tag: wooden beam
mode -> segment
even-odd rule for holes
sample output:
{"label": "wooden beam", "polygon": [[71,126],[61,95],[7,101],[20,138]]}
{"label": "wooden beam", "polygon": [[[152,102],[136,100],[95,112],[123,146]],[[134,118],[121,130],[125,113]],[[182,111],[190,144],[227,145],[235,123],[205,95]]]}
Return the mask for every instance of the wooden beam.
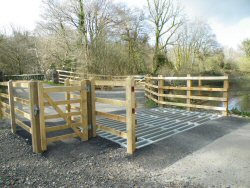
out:
{"label": "wooden beam", "polygon": [[10,109],[10,105],[4,102],[1,102],[0,100],[0,103],[4,108],[9,109]]}
{"label": "wooden beam", "polygon": [[[45,115],[45,118],[46,120],[51,119],[64,118],[59,114],[53,114],[51,115]],[[63,113],[65,117],[69,117],[82,115],[81,114],[81,112],[70,112],[68,113]]]}
{"label": "wooden beam", "polygon": [[[70,91],[67,91],[65,94],[65,101],[68,101],[66,102],[70,101],[71,96]],[[66,106],[66,113],[70,113],[71,111],[71,106],[69,102]],[[72,122],[72,120],[71,116],[67,116],[67,123],[69,126]],[[67,87],[67,86],[71,86],[70,85],[69,79],[65,79],[64,85]],[[55,104],[55,101],[54,102]]]}
{"label": "wooden beam", "polygon": [[69,124],[67,117],[63,112],[54,102],[48,94],[44,92],[44,97],[55,110],[65,121]]}
{"label": "wooden beam", "polygon": [[97,127],[98,130],[102,130],[103,131],[111,134],[122,138],[127,139],[127,133],[125,132],[119,131],[115,129],[105,126],[98,124]]}
{"label": "wooden beam", "polygon": [[[226,98],[220,97],[216,97],[200,96],[190,96],[190,99],[198,100],[202,100],[217,101],[223,102],[227,100]],[[145,88],[145,92],[146,90],[147,92],[152,94],[156,96],[158,96],[170,98],[179,98],[186,99],[187,97],[186,95],[182,95],[168,94],[159,94],[156,92],[149,90]]]}
{"label": "wooden beam", "polygon": [[29,81],[29,90],[30,106],[29,104],[30,110],[31,129],[32,143],[33,152],[36,153],[41,153],[42,151],[41,144],[40,125],[39,110],[38,91],[38,82],[31,81],[30,83]]}
{"label": "wooden beam", "polygon": [[[201,87],[190,87],[189,89],[192,91],[207,91],[216,92],[220,92],[227,91],[223,88],[217,88]],[[186,87],[178,86],[165,86],[160,89],[169,90],[181,90],[185,91],[189,88]],[[158,86],[147,83],[145,84],[149,87],[150,87],[158,89],[159,88]]]}
{"label": "wooden beam", "polygon": [[86,87],[87,88],[86,82],[87,81],[83,80],[81,82],[81,87],[80,96],[81,100],[80,105],[80,116],[81,126],[83,130],[81,136],[81,140],[83,141],[87,141],[88,139],[88,117],[87,100],[87,91]]}
{"label": "wooden beam", "polygon": [[44,88],[44,92],[47,93],[63,92],[78,91],[80,91],[81,87],[79,86],[58,86],[60,87],[56,87]]}
{"label": "wooden beam", "polygon": [[4,93],[0,93],[0,97],[4,98],[9,99],[9,95]]}
{"label": "wooden beam", "polygon": [[97,98],[96,96],[96,102],[108,104],[121,107],[126,107],[126,101],[117,100],[113,99],[101,98]]}
{"label": "wooden beam", "polygon": [[[76,99],[74,100],[60,101],[55,101],[53,102],[57,105],[66,105],[75,104],[79,104],[81,100],[80,99]],[[50,102],[46,102],[45,101],[44,106],[52,106],[48,103]]]}
{"label": "wooden beam", "polygon": [[223,106],[225,109],[225,111],[223,113],[224,116],[228,116],[228,94],[229,82],[230,81],[226,80],[224,82],[224,89],[227,91],[223,92],[223,97],[226,98],[226,101],[223,102]]}
{"label": "wooden beam", "polygon": [[10,110],[11,120],[10,118],[11,122],[11,129],[12,133],[16,133],[16,128],[15,113],[15,109],[14,98],[13,94],[14,96],[13,92],[14,94],[13,87],[13,83],[14,82],[10,81],[8,83],[8,90],[9,100]]}
{"label": "wooden beam", "polygon": [[[164,87],[164,82],[166,81],[162,79],[160,79],[164,76],[160,75],[157,77],[159,78],[158,81],[158,88],[159,86],[158,93],[158,101],[164,101],[164,97],[160,96],[163,94],[164,94],[164,90],[161,88]],[[160,107],[164,107],[164,105],[163,104],[159,104]]]}
{"label": "wooden beam", "polygon": [[113,80],[114,81],[106,80],[96,80],[95,83],[96,86],[125,86],[126,84],[126,82],[125,81],[121,81]]}
{"label": "wooden beam", "polygon": [[136,136],[135,129],[136,125],[135,116],[135,91],[135,82],[133,77],[128,77],[126,80],[126,111],[127,133],[127,153],[132,154],[133,154],[136,148]]}
{"label": "wooden beam", "polygon": [[14,97],[14,101],[24,105],[29,105],[30,104],[29,100],[17,97]]}
{"label": "wooden beam", "polygon": [[95,84],[95,80],[94,78],[90,78],[91,94],[91,115],[92,121],[91,119],[92,123],[92,136],[95,137],[96,137],[96,132],[97,128],[96,123],[96,99]]}
{"label": "wooden beam", "polygon": [[157,103],[162,103],[166,105],[176,106],[185,107],[199,108],[204,109],[210,110],[225,111],[225,108],[223,107],[209,106],[201,105],[189,104],[189,105],[185,103],[168,102],[161,102],[156,99],[153,98],[149,95],[145,95],[152,100]]}
{"label": "wooden beam", "polygon": [[8,86],[8,82],[0,82],[0,86]]}
{"label": "wooden beam", "polygon": [[17,108],[14,109],[15,113],[16,113],[21,116],[29,120],[31,120],[30,114],[21,110]]}
{"label": "wooden beam", "polygon": [[29,133],[31,134],[32,133],[31,128],[27,125],[23,123],[23,122],[18,119],[16,119],[16,124],[25,130]]}
{"label": "wooden beam", "polygon": [[26,82],[12,82],[13,86],[13,87],[24,88],[28,88],[29,86],[28,87],[28,82],[24,81]]}
{"label": "wooden beam", "polygon": [[126,117],[119,115],[107,113],[104,112],[96,111],[96,115],[99,116],[107,118],[113,120],[122,122],[126,123]]}
{"label": "wooden beam", "polygon": [[47,150],[47,146],[46,131],[45,119],[44,116],[45,118],[44,112],[45,114],[44,103],[44,91],[43,84],[44,83],[40,82],[38,84],[38,91],[39,105],[39,109],[40,117],[39,115],[40,121],[40,127],[41,141],[41,145],[42,151],[46,151]]}
{"label": "wooden beam", "polygon": [[[225,80],[228,80],[228,76],[195,76],[193,77],[163,77],[160,79],[167,80],[208,80],[212,81],[223,80],[221,81]],[[153,80],[157,80],[160,78],[156,77],[148,77]]]}
{"label": "wooden beam", "polygon": [[[189,105],[191,104],[191,98],[190,100],[191,94],[191,90],[190,89],[192,86],[192,81],[193,80],[189,79],[187,81],[187,89],[186,93],[187,97],[186,101],[187,105]],[[187,78],[191,78],[191,75],[189,74],[188,73]],[[189,106],[187,108],[188,112],[189,111],[191,110]]]}
{"label": "wooden beam", "polygon": [[65,140],[65,139],[78,137],[79,136],[75,133],[70,133],[72,134],[65,134],[60,136],[52,137],[46,139],[46,142],[49,143],[57,141]]}

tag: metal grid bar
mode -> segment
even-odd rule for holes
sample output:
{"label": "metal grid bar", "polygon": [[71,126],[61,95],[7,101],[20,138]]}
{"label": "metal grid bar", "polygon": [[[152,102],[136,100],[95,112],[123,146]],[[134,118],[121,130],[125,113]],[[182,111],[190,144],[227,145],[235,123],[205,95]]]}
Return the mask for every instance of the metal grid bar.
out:
{"label": "metal grid bar", "polygon": [[[167,108],[155,108],[151,109],[139,109],[136,114],[137,118],[136,136],[137,136],[136,148],[138,149],[165,139],[185,131],[187,131],[203,124],[208,121],[220,118],[222,116],[217,114],[200,112],[193,112],[179,109]],[[120,131],[126,131],[126,124],[114,120],[110,120],[105,118],[98,118],[96,122],[108,127],[114,128]],[[103,131],[98,130],[97,133],[99,136],[114,142],[124,147],[127,147],[126,139],[120,138],[116,136],[110,134]],[[118,115],[125,116],[125,112]]]}

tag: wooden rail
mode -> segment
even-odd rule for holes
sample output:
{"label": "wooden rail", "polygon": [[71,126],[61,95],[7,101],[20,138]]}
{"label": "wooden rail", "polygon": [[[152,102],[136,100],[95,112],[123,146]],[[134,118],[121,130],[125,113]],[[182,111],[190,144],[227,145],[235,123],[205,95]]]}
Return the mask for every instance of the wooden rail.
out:
{"label": "wooden rail", "polygon": [[[128,77],[124,80],[96,80],[93,77],[90,81],[90,85],[91,95],[90,99],[91,101],[90,106],[92,106],[87,109],[90,110],[89,117],[91,117],[92,134],[94,138],[96,135],[96,130],[100,130],[122,138],[127,139],[127,153],[132,154],[135,150],[136,146],[135,145],[136,140],[135,129],[136,124],[135,117],[135,107],[136,109],[135,100],[135,81],[133,77]],[[99,86],[117,86],[125,88],[126,97],[125,101],[115,99],[105,98],[100,98],[96,97],[95,88]],[[106,112],[96,111],[96,103],[101,103],[108,104],[114,106],[123,107],[126,111],[126,117],[119,115],[113,114]],[[126,128],[126,132],[117,130],[113,128],[96,123],[96,116],[98,116],[117,121],[125,123]],[[79,81],[69,80],[70,85],[79,85]],[[79,99],[79,96],[74,93],[73,98]],[[74,109],[78,107],[71,106]],[[67,80],[64,82],[68,82]]]}
{"label": "wooden rail", "polygon": [[[187,77],[165,77],[161,76],[155,77],[151,77],[149,76],[145,77],[146,82],[145,85],[145,93],[146,97],[157,103],[159,106],[163,106],[168,105],[173,106],[186,107],[188,111],[192,108],[195,108],[211,110],[222,111],[224,116],[228,116],[228,86],[229,88],[228,80],[228,76],[207,77],[201,76],[195,76],[187,75]],[[193,103],[196,101],[204,101],[202,102],[212,101],[221,102],[215,106],[214,105],[210,106],[210,105],[199,104]],[[215,93],[216,91],[221,96],[201,96],[204,91]],[[214,84],[209,82],[215,82],[213,81],[220,82],[220,87],[213,87]],[[181,102],[173,101],[173,99],[185,99],[185,103],[184,101]],[[201,86],[204,81],[211,84],[208,86]],[[180,94],[176,94],[176,92],[183,92]],[[197,82],[195,86],[194,84],[195,80]],[[220,105],[222,101],[223,105]],[[176,82],[178,82],[176,87]]]}
{"label": "wooden rail", "polygon": [[[72,83],[75,80],[88,79],[95,78],[96,82],[96,85],[101,86],[112,86],[110,87],[119,86],[124,86],[122,85],[121,85],[119,81],[123,81],[128,77],[127,75],[123,76],[105,75],[95,74],[79,73],[71,71],[59,70],[57,70],[59,83],[64,84],[65,80],[69,78]],[[133,75],[133,77],[136,83],[136,85],[140,85],[144,86],[145,80],[145,75]],[[109,82],[107,81],[111,81],[112,82]],[[115,81],[117,82],[113,82],[113,81]]]}
{"label": "wooden rail", "polygon": [[42,74],[23,74],[21,75],[4,75],[3,78],[5,81],[14,80],[12,81],[17,80],[44,80],[44,77],[46,77]]}
{"label": "wooden rail", "polygon": [[[38,101],[37,94],[36,95],[37,89],[37,82],[31,81],[11,81],[7,82],[1,82],[0,85],[3,86],[7,87],[8,93],[0,93],[0,97],[2,100],[1,104],[3,113],[3,115],[11,120],[11,130],[13,133],[17,133],[16,132],[17,125],[23,129],[24,130],[31,134],[32,140],[32,142],[33,152],[37,153],[41,152],[40,134],[39,123],[39,122],[34,111],[36,105],[37,105]],[[14,91],[17,87],[18,88],[28,89],[29,97],[28,99],[15,96],[14,95]],[[24,111],[16,107],[16,106],[15,102],[27,107],[28,107],[29,111],[29,112]],[[30,126],[25,123],[24,123],[24,119],[30,122]]]}

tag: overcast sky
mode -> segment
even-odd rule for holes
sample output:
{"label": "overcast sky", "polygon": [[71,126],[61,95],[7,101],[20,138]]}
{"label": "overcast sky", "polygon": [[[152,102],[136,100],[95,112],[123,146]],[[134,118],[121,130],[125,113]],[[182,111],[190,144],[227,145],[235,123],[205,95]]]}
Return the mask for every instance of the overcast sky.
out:
{"label": "overcast sky", "polygon": [[[202,19],[208,22],[211,26],[213,30],[216,35],[219,42],[223,45],[236,48],[242,40],[246,38],[250,38],[250,0],[179,0],[184,7],[187,14],[191,18],[197,18]],[[35,23],[39,20],[39,16],[41,13],[41,0],[0,0],[0,29],[7,28],[11,24],[17,25],[23,28],[31,30],[35,28]],[[136,6],[142,8],[146,6],[146,0],[115,0],[127,3],[131,6]]]}

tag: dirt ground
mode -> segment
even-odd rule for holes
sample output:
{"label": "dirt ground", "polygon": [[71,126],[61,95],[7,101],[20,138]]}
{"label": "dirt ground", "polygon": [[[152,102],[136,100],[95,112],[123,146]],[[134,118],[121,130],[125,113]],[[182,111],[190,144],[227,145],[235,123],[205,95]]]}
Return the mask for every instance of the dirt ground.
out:
{"label": "dirt ground", "polygon": [[[215,176],[223,173],[225,169],[217,170],[208,157],[205,162],[194,156],[203,150],[207,151],[207,147],[213,148],[213,143],[218,146],[217,142],[229,135],[248,125],[248,121],[236,118],[224,118],[217,120],[177,135],[153,145],[137,150],[134,156],[127,155],[125,149],[116,144],[101,138],[95,138],[87,142],[81,142],[75,139],[55,143],[50,145],[47,152],[40,154],[32,154],[30,138],[20,130],[16,136],[10,132],[10,126],[7,120],[0,121],[0,187],[101,187],[234,187],[234,182],[226,182],[219,184],[212,181],[200,181],[204,175],[200,170],[205,170],[199,167],[199,163],[206,163],[212,167],[213,171],[207,171]],[[242,163],[245,171],[240,168],[235,169],[242,172],[246,172],[250,168],[245,166],[249,164],[249,160]],[[243,178],[242,182],[238,182],[237,187],[243,187],[250,180]],[[234,160],[224,165],[227,166],[237,162],[237,153],[235,153]],[[188,172],[194,165],[198,168],[193,174]],[[219,158],[216,160],[223,160],[223,158]],[[250,176],[246,174],[245,178]],[[228,179],[225,175],[224,179]],[[240,150],[238,154],[241,155]],[[214,152],[220,153],[215,150]]]}

